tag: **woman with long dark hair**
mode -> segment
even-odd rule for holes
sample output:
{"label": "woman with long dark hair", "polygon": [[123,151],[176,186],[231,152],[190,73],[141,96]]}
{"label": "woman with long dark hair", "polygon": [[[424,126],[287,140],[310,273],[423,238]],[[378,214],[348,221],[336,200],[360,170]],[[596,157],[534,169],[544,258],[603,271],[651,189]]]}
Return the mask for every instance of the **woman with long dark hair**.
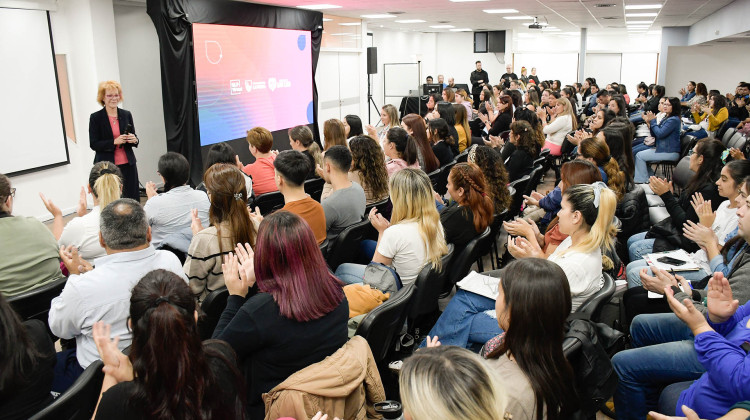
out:
{"label": "woman with long dark hair", "polygon": [[693,121],[697,124],[707,119],[707,129],[702,127],[698,130],[690,133],[698,139],[708,137],[709,134],[714,135],[729,117],[726,98],[722,95],[714,95],[709,98],[707,105],[694,104],[691,108]]}
{"label": "woman with long dark hair", "polygon": [[417,158],[417,145],[416,140],[401,127],[393,127],[388,130],[383,147],[385,155],[389,159],[386,163],[386,167],[389,177],[393,176],[397,172],[405,168],[421,168]]}
{"label": "woman with long dark hair", "polygon": [[[681,232],[684,224],[689,221],[696,223],[700,220],[691,202],[694,193],[700,193],[705,201],[711,201],[712,211],[715,211],[724,199],[718,193],[716,182],[719,178],[723,165],[722,154],[726,149],[720,141],[711,139],[702,139],[696,145],[690,155],[690,169],[696,173],[678,197],[671,191],[669,183],[665,180],[652,176],[649,183],[651,190],[663,200],[666,208],[669,212],[672,226],[680,239],[680,246],[663,240],[659,250],[682,248],[690,252],[698,251],[697,245],[693,242],[684,238]],[[631,236],[626,242],[631,262],[642,258],[647,254],[653,252],[656,238],[646,238],[648,232],[643,232]]]}
{"label": "woman with long dark hair", "polygon": [[201,301],[210,292],[224,286],[223,273],[221,269],[222,257],[233,250],[235,243],[255,243],[258,219],[250,217],[246,206],[247,198],[243,180],[243,174],[235,166],[226,164],[217,164],[210,167],[203,176],[210,202],[209,215],[210,226],[204,229],[196,209],[192,211],[192,223],[193,237],[190,244],[184,266],[184,270],[190,281],[190,286],[195,296]]}
{"label": "woman with long dark hair", "polygon": [[370,204],[378,202],[388,197],[389,193],[388,188],[388,173],[386,169],[385,158],[382,148],[370,137],[365,135],[359,135],[352,139],[348,145],[352,154],[352,167],[349,173],[349,179],[360,184],[365,192],[366,204]]}
{"label": "woman with long dark hair", "polygon": [[447,182],[447,191],[453,202],[440,211],[440,220],[445,232],[445,239],[447,243],[453,243],[459,251],[463,249],[467,243],[483,232],[489,226],[493,219],[494,208],[483,173],[479,167],[472,163],[458,163],[450,171]]}
{"label": "woman with long dark hair", "polygon": [[538,156],[539,150],[538,143],[535,138],[535,134],[530,124],[525,121],[515,121],[510,126],[509,142],[504,148],[511,148],[512,152],[505,162],[505,166],[508,172],[510,182],[517,180],[528,174],[532,171],[533,161]]}
{"label": "woman with long dark hair", "polygon": [[357,136],[364,134],[363,129],[362,122],[360,118],[356,115],[349,114],[351,115],[346,115],[342,121],[344,125],[345,131],[345,135],[348,141]]}
{"label": "woman with long dark hair", "polygon": [[427,137],[427,131],[424,120],[418,114],[408,114],[401,120],[401,126],[407,133],[413,137],[416,142],[417,148],[417,156],[420,166],[426,173],[430,173],[439,168],[441,164],[433,151],[430,143]]}
{"label": "woman with long dark hair", "polygon": [[635,166],[634,183],[644,183],[648,182],[651,170],[648,166],[649,162],[658,161],[675,161],[679,159],[679,154],[681,145],[680,138],[681,123],[680,118],[680,106],[678,98],[671,97],[663,103],[662,110],[666,115],[657,125],[655,113],[648,111],[643,114],[643,119],[650,127],[651,134],[654,138],[654,146],[641,145],[645,147],[634,151]]}
{"label": "woman with long dark hair", "polygon": [[432,145],[432,150],[439,161],[441,167],[446,165],[454,160],[453,146],[457,140],[451,135],[450,128],[446,121],[441,118],[436,119],[433,119],[428,122],[427,137],[430,141]]}
{"label": "woman with long dark hair", "polygon": [[[298,216],[287,211],[278,211],[264,218],[261,224],[254,253],[249,244],[235,248],[238,256],[229,255],[225,260],[226,283],[230,296],[212,337],[230,344],[237,354],[239,361],[247,365],[245,372],[249,391],[247,399],[251,419],[264,419],[264,407],[261,394],[268,392],[292,374],[329,356],[345,344],[348,338],[347,327],[349,307],[340,282],[328,269],[309,225]],[[257,283],[258,293],[246,300],[248,289]]]}
{"label": "woman with long dark hair", "polygon": [[339,119],[329,119],[324,122],[324,150],[327,150],[331,147],[338,145],[346,146],[346,133],[344,124]]}
{"label": "woman with long dark hair", "polygon": [[95,414],[95,419],[244,419],[244,387],[238,371],[234,351],[225,343],[216,339],[201,343],[196,323],[198,314],[195,301],[189,288],[179,276],[166,270],[155,270],[146,274],[133,289],[130,301],[130,325],[133,335],[129,356],[122,354],[117,347],[117,338],[110,340],[110,327],[101,321],[93,325],[93,333],[104,367],[105,374],[100,399]]}
{"label": "woman with long dark hair", "polygon": [[601,140],[605,141],[609,147],[611,156],[617,161],[619,166],[626,176],[627,180],[627,185],[626,190],[628,191],[632,188],[635,169],[635,164],[632,151],[633,149],[632,140],[635,132],[635,128],[631,122],[625,118],[621,117],[615,117],[608,125],[604,127],[597,133],[596,137]]}
{"label": "woman with long dark hair", "polygon": [[513,119],[513,107],[512,98],[507,95],[501,95],[497,102],[497,109],[494,109],[493,105],[488,101],[485,102],[485,107],[489,110],[487,118],[480,116],[480,118],[485,125],[486,132],[491,136],[497,136],[510,129],[510,125]]}
{"label": "woman with long dark hair", "polygon": [[56,360],[54,345],[43,322],[38,320],[30,320],[23,322],[11,307],[1,292],[0,295],[0,412],[3,418],[14,419],[28,418],[52,402],[51,392]]}
{"label": "woman with long dark hair", "polygon": [[[244,167],[234,149],[227,142],[215,143],[210,147],[208,152],[204,161],[204,177],[206,171],[212,166],[216,164],[228,164],[237,166],[242,171],[248,197],[253,196],[253,179],[243,172]],[[195,189],[206,192],[206,187],[203,181]]]}

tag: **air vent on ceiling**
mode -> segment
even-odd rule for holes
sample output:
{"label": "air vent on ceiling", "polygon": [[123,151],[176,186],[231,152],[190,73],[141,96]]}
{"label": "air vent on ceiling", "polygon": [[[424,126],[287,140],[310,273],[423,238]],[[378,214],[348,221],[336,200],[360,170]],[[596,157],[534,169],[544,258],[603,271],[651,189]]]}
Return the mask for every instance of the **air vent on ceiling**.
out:
{"label": "air vent on ceiling", "polygon": [[600,4],[595,4],[594,7],[600,8],[604,8],[613,7],[617,5],[613,3],[598,3]]}
{"label": "air vent on ceiling", "polygon": [[451,22],[449,21],[438,21],[438,23],[442,24],[446,24]]}
{"label": "air vent on ceiling", "polygon": [[398,15],[404,14],[406,12],[400,11],[392,11],[390,12],[386,12],[387,14]]}
{"label": "air vent on ceiling", "polygon": [[606,16],[608,17],[603,17],[600,19],[605,20],[617,20],[621,18],[617,16]]}
{"label": "air vent on ceiling", "polygon": [[721,43],[731,43],[735,41],[730,40],[717,40],[714,42]]}

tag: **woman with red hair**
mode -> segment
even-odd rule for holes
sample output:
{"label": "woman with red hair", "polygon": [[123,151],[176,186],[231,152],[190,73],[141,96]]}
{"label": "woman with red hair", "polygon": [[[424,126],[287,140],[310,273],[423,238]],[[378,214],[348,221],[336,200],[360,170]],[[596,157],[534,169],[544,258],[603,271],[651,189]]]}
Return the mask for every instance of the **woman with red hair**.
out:
{"label": "woman with red hair", "polygon": [[[264,405],[261,397],[294,373],[331,355],[348,341],[347,325],[349,308],[341,283],[328,269],[309,225],[296,215],[287,211],[278,211],[266,217],[260,225],[254,254],[249,244],[240,245],[235,249],[237,254],[227,256],[222,267],[227,288],[230,294],[226,306],[212,337],[225,341],[234,349],[240,362],[247,364],[246,373],[250,419],[264,418]],[[250,288],[256,284],[258,293],[245,300]]]}

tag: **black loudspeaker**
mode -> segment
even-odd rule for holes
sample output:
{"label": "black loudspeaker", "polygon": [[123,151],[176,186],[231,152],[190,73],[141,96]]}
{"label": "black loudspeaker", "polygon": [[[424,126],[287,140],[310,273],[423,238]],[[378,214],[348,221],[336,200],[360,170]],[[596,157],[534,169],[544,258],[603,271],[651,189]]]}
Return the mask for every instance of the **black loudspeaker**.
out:
{"label": "black loudspeaker", "polygon": [[367,74],[377,74],[377,47],[367,47]]}

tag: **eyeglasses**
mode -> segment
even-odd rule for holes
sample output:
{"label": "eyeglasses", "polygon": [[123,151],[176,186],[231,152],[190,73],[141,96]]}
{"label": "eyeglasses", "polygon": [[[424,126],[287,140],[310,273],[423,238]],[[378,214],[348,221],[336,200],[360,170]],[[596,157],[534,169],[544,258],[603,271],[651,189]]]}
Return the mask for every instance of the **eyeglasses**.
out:
{"label": "eyeglasses", "polygon": [[15,197],[16,189],[17,188],[11,188],[10,192],[10,196],[14,198]]}
{"label": "eyeglasses", "polygon": [[110,99],[114,98],[118,98],[121,96],[118,94],[107,94],[109,95],[105,95],[105,97]]}

